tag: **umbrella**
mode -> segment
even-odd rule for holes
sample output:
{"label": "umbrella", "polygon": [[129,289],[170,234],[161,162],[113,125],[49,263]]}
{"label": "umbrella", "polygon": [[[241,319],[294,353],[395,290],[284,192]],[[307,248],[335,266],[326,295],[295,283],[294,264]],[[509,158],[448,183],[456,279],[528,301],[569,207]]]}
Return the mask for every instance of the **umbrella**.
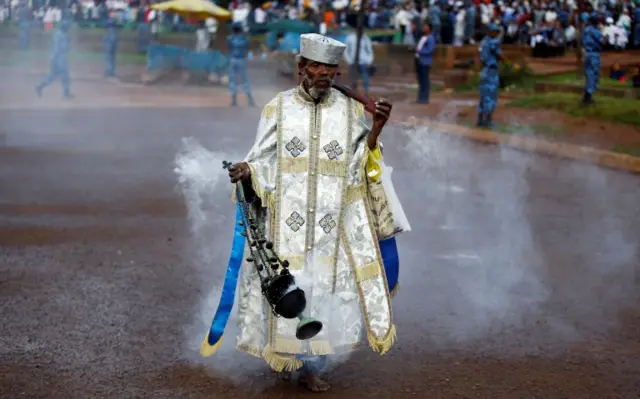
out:
{"label": "umbrella", "polygon": [[151,6],[152,9],[165,11],[175,13],[190,21],[197,21],[204,20],[208,18],[215,18],[219,20],[227,20],[231,19],[231,13],[207,0],[172,0],[164,2],[158,3]]}
{"label": "umbrella", "polygon": [[303,34],[308,33],[317,33],[318,29],[315,25],[307,23],[303,21],[299,20],[282,20],[267,24],[266,28],[270,31],[283,32],[287,32]]}

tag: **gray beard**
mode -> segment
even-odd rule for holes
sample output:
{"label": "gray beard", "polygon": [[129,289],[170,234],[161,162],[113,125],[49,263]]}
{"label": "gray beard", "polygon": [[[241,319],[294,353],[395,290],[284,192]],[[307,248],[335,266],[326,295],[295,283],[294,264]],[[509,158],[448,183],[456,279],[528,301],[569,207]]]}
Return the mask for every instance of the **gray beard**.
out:
{"label": "gray beard", "polygon": [[317,89],[316,87],[312,87],[309,91],[309,95],[315,100],[319,100],[323,98],[327,95],[328,91],[327,89]]}
{"label": "gray beard", "polygon": [[[329,93],[330,89],[319,89],[315,87],[311,87],[311,88],[307,90],[308,93],[311,97],[313,100],[318,101],[324,98]],[[308,83],[308,78],[307,81]]]}

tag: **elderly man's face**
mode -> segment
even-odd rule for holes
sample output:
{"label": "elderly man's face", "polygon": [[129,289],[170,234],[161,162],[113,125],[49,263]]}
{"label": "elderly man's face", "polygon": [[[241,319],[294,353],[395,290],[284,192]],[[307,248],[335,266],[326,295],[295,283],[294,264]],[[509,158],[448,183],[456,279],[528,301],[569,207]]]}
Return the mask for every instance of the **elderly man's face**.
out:
{"label": "elderly man's face", "polygon": [[330,90],[333,79],[334,79],[338,69],[338,65],[331,65],[308,60],[304,60],[297,65],[302,75],[305,87],[313,98],[317,99],[322,97],[327,94]]}

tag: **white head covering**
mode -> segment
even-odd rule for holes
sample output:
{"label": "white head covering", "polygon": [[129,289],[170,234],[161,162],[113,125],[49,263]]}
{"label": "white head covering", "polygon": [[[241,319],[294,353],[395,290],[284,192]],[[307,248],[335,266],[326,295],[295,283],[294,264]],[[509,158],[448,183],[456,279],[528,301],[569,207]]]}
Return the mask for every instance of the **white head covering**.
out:
{"label": "white head covering", "polygon": [[310,33],[301,35],[300,52],[300,56],[313,61],[332,65],[338,65],[346,48],[346,45],[338,41],[322,35],[314,33]]}

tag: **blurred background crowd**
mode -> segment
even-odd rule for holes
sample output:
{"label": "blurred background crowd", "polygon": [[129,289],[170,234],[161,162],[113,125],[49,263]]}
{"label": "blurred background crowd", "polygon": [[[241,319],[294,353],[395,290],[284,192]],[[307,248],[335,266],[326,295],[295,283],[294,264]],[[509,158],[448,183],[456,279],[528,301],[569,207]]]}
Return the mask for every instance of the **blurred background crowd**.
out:
{"label": "blurred background crowd", "polygon": [[[412,45],[419,41],[423,24],[430,24],[437,43],[458,46],[475,43],[480,40],[488,24],[495,23],[502,27],[501,40],[506,44],[518,44],[531,46],[534,57],[550,57],[563,55],[566,50],[576,45],[578,28],[591,15],[597,14],[607,48],[620,50],[640,47],[640,0],[596,0],[592,1],[564,0],[505,0],[436,0],[422,1],[372,0],[365,4],[365,29],[388,30],[394,34],[372,37],[374,41],[390,41]],[[211,19],[200,25],[190,24],[178,15],[151,10],[148,2],[115,0],[0,0],[0,22],[29,23],[41,29],[52,29],[66,12],[82,27],[96,27],[112,19],[123,28],[134,29],[141,24],[147,25],[152,34],[167,32],[192,32],[205,30],[210,35],[215,35],[218,28],[216,19]],[[325,27],[329,30],[344,28],[353,24],[349,19],[360,7],[361,1],[336,0],[332,2],[317,0],[277,1],[270,2],[233,0],[216,2],[220,6],[227,8],[233,13],[232,22],[241,24],[249,35],[265,34],[267,24],[284,20],[292,20]]]}

